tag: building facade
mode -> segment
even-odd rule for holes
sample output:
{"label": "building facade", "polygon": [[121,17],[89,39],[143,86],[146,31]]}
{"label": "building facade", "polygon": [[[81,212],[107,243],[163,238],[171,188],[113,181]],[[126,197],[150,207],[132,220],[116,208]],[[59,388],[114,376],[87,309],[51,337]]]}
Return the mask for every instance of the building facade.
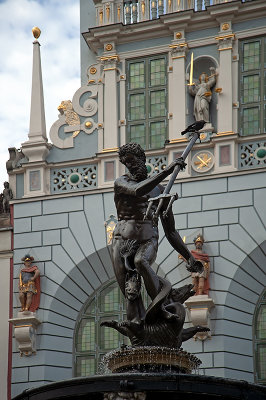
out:
{"label": "building facade", "polygon": [[[190,340],[184,344],[184,349],[195,354],[202,362],[199,373],[260,383],[266,383],[266,293],[265,289],[266,251],[266,170],[265,96],[266,34],[265,1],[205,1],[173,0],[165,1],[97,1],[81,0],[81,85],[71,100],[63,100],[59,107],[59,117],[50,130],[50,144],[46,136],[39,45],[37,39],[33,46],[33,92],[29,135],[19,151],[10,148],[9,172],[10,184],[15,197],[12,203],[13,252],[11,281],[14,289],[12,304],[14,333],[9,365],[13,396],[30,387],[78,376],[97,373],[101,355],[125,342],[118,333],[98,326],[102,318],[122,319],[124,315],[123,300],[114,279],[109,246],[116,217],[113,195],[113,181],[125,171],[117,156],[117,147],[130,141],[139,142],[146,151],[149,175],[157,173],[183,152],[189,139],[180,132],[201,116],[207,123],[201,132],[201,141],[196,144],[188,157],[186,170],[179,174],[173,188],[179,198],[173,205],[176,227],[192,249],[193,238],[199,234],[205,236],[204,251],[209,254],[211,263],[209,296],[214,306],[206,313],[212,336],[204,340]],[[23,322],[17,319],[19,308],[18,285],[21,257],[30,252],[41,272],[41,304],[32,320],[23,325],[31,325],[26,334],[33,354],[18,349],[19,340],[16,334]],[[183,262],[169,244],[160,227],[160,243],[155,269],[176,287],[192,282]],[[189,311],[186,326],[193,324]],[[37,341],[32,345],[32,335]]]}

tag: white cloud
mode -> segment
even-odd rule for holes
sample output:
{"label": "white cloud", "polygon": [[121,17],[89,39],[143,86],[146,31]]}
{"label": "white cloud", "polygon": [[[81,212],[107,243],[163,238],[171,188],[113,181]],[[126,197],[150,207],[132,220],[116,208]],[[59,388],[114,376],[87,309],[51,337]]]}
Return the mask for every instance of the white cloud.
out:
{"label": "white cloud", "polygon": [[44,94],[46,118],[47,135],[52,124],[57,118],[58,113],[57,107],[62,100],[72,99],[74,93],[80,86],[80,55],[79,0],[48,0],[44,1],[38,0],[5,0],[0,3],[0,133],[1,137],[0,148],[0,193],[2,189],[2,182],[8,179],[5,168],[5,164],[9,157],[8,147],[19,147],[27,138],[29,126],[30,108],[32,61],[32,43],[34,39],[31,32],[32,26],[39,26],[42,32],[40,37]]}

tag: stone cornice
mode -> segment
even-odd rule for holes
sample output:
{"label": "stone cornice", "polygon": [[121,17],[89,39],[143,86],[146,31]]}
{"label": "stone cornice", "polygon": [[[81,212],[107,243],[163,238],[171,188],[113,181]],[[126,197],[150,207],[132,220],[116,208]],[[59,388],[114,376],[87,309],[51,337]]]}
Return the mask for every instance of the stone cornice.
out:
{"label": "stone cornice", "polygon": [[98,49],[102,48],[105,41],[111,37],[118,44],[123,44],[135,41],[145,40],[171,36],[172,32],[178,29],[184,29],[188,32],[203,29],[217,27],[220,21],[230,20],[234,23],[251,19],[252,18],[260,18],[264,13],[266,9],[266,4],[265,0],[259,0],[243,3],[239,1],[230,2],[208,7],[207,10],[200,12],[195,12],[191,10],[182,11],[178,13],[166,14],[155,20],[151,20],[128,25],[118,24],[114,24],[91,28],[89,31],[82,34],[89,47],[96,53]]}

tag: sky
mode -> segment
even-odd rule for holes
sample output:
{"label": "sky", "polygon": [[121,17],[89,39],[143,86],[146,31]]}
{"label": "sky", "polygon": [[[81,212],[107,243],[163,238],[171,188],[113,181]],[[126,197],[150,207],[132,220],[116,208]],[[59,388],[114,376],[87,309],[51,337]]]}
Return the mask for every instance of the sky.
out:
{"label": "sky", "polygon": [[8,147],[20,148],[22,143],[28,140],[30,113],[33,39],[32,28],[37,25],[42,31],[39,39],[41,54],[47,136],[49,141],[49,131],[51,126],[58,118],[58,107],[62,100],[71,100],[75,92],[80,86],[80,49],[79,0],[0,0],[0,133],[1,137],[0,144],[0,194],[3,189],[3,182],[9,178],[6,172],[6,162],[9,158]]}

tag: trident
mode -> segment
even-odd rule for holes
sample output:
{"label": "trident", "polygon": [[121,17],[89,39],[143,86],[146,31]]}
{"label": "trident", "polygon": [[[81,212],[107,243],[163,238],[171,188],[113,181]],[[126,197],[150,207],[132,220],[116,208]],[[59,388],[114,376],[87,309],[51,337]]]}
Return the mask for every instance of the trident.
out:
{"label": "trident", "polygon": [[[169,201],[167,208],[163,213],[163,218],[166,217],[174,201],[178,199],[178,194],[170,194],[170,191],[179,172],[181,168],[181,165],[176,165],[169,181],[162,194],[156,197],[148,199],[149,203],[144,218],[145,221],[147,219],[150,212],[152,206],[154,202],[158,203],[157,208],[153,215],[153,220],[156,221],[158,220],[158,216],[165,200],[168,199]],[[200,137],[200,133],[194,130],[194,133],[191,129],[192,135],[191,139],[181,156],[182,159],[185,160],[192,148],[195,143]]]}

